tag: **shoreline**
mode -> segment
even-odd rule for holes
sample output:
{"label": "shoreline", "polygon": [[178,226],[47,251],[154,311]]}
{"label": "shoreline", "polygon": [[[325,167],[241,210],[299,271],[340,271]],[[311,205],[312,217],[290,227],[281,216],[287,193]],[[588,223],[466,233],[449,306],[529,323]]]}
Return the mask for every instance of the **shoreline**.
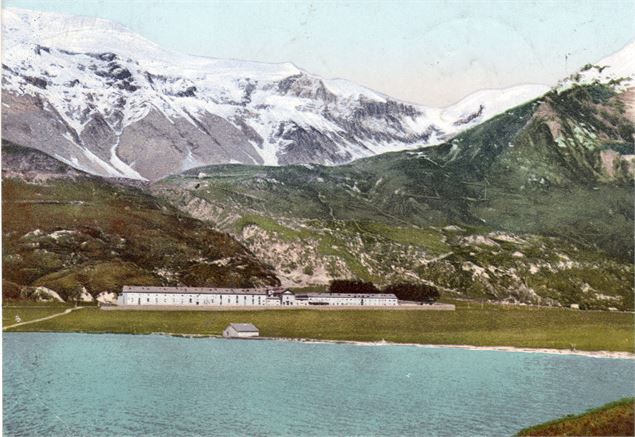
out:
{"label": "shoreline", "polygon": [[105,334],[122,335],[149,335],[196,339],[204,339],[208,338],[225,340],[260,341],[264,340],[273,341],[312,344],[340,344],[371,347],[376,346],[405,346],[429,349],[454,349],[480,351],[513,352],[520,353],[536,353],[552,355],[560,355],[581,356],[593,358],[616,359],[626,359],[635,360],[635,353],[629,352],[607,351],[592,351],[546,348],[539,348],[508,346],[481,346],[461,344],[436,344],[414,343],[405,343],[382,341],[331,340],[327,339],[320,339],[285,337],[268,337],[264,336],[247,338],[226,338],[219,334],[195,334],[164,332],[136,333],[128,332],[108,332],[64,331],[2,331],[9,333],[58,333],[81,334],[94,334],[101,335]]}
{"label": "shoreline", "polygon": [[635,353],[625,352],[597,351],[583,351],[562,349],[542,348],[517,347],[511,346],[485,346],[441,344],[403,343],[380,341],[329,340],[321,340],[298,338],[272,337],[258,337],[251,340],[270,340],[305,343],[312,344],[343,344],[363,346],[406,346],[430,349],[456,349],[482,351],[515,352],[530,353],[538,353],[556,355],[573,355],[597,358],[626,359],[635,359]]}
{"label": "shoreline", "polygon": [[[597,358],[628,359],[635,359],[635,354],[627,352],[595,351],[585,351],[561,349],[543,348],[516,347],[512,346],[487,346],[440,344],[404,343],[384,342],[367,342],[345,341],[298,340],[309,343],[337,343],[350,344],[364,346],[409,346],[430,349],[456,349],[482,351],[515,352],[528,353],[538,353],[556,355],[573,355]],[[292,342],[295,339],[284,339]]]}

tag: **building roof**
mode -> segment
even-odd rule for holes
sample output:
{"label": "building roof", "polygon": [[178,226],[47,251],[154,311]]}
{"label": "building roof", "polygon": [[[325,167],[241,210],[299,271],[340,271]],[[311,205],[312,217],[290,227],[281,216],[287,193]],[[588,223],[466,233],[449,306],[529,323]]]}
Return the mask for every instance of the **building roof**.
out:
{"label": "building roof", "polygon": [[132,286],[124,285],[122,291],[124,293],[153,293],[176,294],[215,294],[248,295],[266,295],[271,291],[278,290],[271,288],[222,288],[200,287],[168,287],[146,286]]}
{"label": "building roof", "polygon": [[398,299],[394,294],[374,294],[340,293],[307,293],[300,296],[330,298],[363,298],[386,299]]}
{"label": "building roof", "polygon": [[258,328],[254,325],[250,323],[231,323],[227,328],[232,327],[235,331],[240,332],[259,332]]}

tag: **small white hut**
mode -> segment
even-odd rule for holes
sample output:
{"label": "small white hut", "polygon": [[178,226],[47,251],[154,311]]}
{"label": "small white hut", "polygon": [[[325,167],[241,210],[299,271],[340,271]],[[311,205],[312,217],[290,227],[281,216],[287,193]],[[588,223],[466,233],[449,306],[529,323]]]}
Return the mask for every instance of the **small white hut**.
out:
{"label": "small white hut", "polygon": [[223,337],[230,338],[240,338],[259,337],[259,329],[252,324],[248,323],[231,323],[223,332]]}

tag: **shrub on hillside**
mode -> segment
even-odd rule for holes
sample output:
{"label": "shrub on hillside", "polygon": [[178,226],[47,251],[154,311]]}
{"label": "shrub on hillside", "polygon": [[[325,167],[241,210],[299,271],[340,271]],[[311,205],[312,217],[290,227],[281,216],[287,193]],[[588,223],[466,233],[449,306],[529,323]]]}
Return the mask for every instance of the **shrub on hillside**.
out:
{"label": "shrub on hillside", "polygon": [[405,283],[397,283],[387,286],[384,290],[385,293],[395,294],[399,300],[404,300],[417,301],[429,303],[433,303],[440,298],[440,294],[437,288],[433,286],[425,284]]}
{"label": "shrub on hillside", "polygon": [[334,280],[330,282],[329,293],[358,293],[369,294],[378,293],[379,289],[371,282],[358,281],[354,280]]}
{"label": "shrub on hillside", "polygon": [[21,296],[21,287],[17,284],[13,282],[2,279],[2,299],[19,299]]}

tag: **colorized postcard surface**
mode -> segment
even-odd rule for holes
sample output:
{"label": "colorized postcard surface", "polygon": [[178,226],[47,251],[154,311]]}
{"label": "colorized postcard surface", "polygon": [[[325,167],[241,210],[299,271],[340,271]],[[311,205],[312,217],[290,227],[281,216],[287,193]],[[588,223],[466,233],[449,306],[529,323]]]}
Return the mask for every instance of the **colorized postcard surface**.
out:
{"label": "colorized postcard surface", "polygon": [[102,1],[6,0],[2,5],[1,165],[2,169],[2,433],[7,436],[422,436],[628,435],[634,434],[635,3],[631,1],[246,1],[160,0]]}

